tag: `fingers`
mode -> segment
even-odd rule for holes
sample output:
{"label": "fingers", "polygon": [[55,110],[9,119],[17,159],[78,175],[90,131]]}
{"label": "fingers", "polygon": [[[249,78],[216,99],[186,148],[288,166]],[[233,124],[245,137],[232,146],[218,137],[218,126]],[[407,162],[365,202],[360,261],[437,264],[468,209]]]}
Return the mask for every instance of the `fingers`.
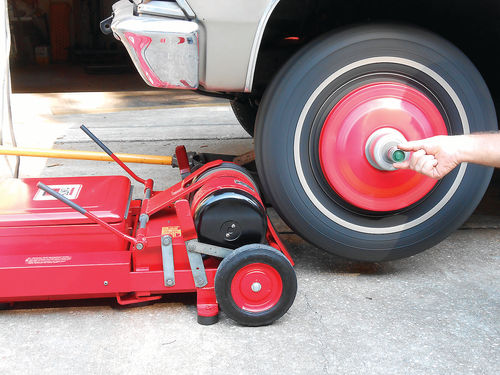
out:
{"label": "fingers", "polygon": [[393,166],[398,169],[410,169],[430,177],[434,178],[438,178],[438,174],[435,167],[437,166],[438,162],[433,155],[426,154],[424,150],[418,150],[412,154],[411,159],[407,161],[399,163],[394,163]]}
{"label": "fingers", "polygon": [[398,148],[404,151],[417,151],[423,149],[423,142],[419,141],[409,141],[398,145]]}

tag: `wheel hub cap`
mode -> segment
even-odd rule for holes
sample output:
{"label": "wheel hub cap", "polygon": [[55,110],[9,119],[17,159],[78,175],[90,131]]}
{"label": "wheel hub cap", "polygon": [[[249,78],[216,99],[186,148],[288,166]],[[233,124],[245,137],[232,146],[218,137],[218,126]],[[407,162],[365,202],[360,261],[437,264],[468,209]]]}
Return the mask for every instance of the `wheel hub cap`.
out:
{"label": "wheel hub cap", "polygon": [[371,134],[366,143],[365,150],[365,155],[369,163],[376,169],[388,171],[394,171],[397,169],[393,167],[393,163],[397,162],[401,162],[409,158],[409,153],[400,150],[396,147],[401,143],[406,142],[406,140],[400,132],[392,128],[381,128]]}
{"label": "wheel hub cap", "polygon": [[231,285],[231,295],[236,305],[242,309],[252,312],[260,312],[268,310],[277,304],[281,296],[283,288],[283,283],[280,275],[278,271],[270,265],[263,263],[253,263],[243,267],[237,271],[233,278]]}
{"label": "wheel hub cap", "polygon": [[416,140],[433,136],[447,134],[446,126],[440,112],[429,98],[415,88],[399,82],[379,82],[360,87],[352,91],[340,100],[331,111],[324,122],[319,141],[319,159],[324,177],[332,189],[346,201],[355,206],[368,211],[392,211],[405,208],[423,198],[435,185],[437,181],[409,170],[394,170],[392,163],[410,157],[396,148],[397,144],[405,140]]}

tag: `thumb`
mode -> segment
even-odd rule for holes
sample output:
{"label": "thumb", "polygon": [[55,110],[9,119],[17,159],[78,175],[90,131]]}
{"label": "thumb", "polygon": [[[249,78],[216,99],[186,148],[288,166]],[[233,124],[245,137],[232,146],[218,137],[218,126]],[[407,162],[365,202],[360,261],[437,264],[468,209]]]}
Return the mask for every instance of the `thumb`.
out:
{"label": "thumb", "polygon": [[397,169],[409,169],[410,167],[410,162],[408,161],[403,161],[405,162],[401,162],[393,163],[393,167]]}

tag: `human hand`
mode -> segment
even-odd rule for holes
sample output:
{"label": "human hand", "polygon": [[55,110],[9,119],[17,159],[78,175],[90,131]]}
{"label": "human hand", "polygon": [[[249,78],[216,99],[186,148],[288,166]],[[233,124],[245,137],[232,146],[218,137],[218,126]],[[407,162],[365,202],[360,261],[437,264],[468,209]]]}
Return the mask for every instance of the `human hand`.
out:
{"label": "human hand", "polygon": [[410,160],[398,163],[394,163],[393,166],[398,169],[410,169],[435,179],[441,179],[461,163],[461,136],[437,136],[417,141],[412,141],[399,145],[398,148],[404,151],[413,151]]}

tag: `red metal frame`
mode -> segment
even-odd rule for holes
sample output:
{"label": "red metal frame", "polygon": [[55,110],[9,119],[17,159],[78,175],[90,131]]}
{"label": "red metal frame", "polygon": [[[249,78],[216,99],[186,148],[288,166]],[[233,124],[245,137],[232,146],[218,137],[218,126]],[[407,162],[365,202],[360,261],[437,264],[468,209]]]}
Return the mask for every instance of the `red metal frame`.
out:
{"label": "red metal frame", "polygon": [[[214,288],[214,279],[220,259],[207,256],[204,262],[208,284],[202,288],[196,288],[189,263],[185,242],[197,238],[189,196],[207,185],[223,186],[252,191],[237,181],[253,186],[250,180],[241,172],[224,169],[215,171],[202,179],[197,179],[201,174],[214,167],[220,165],[222,160],[209,163],[165,191],[148,193],[148,186],[143,199],[130,201],[127,219],[120,218],[118,223],[104,223],[120,226],[121,238],[84,218],[81,214],[70,212],[76,224],[68,224],[56,215],[53,225],[34,220],[24,227],[15,227],[19,234],[35,231],[36,235],[29,238],[25,245],[35,244],[36,252],[31,246],[17,247],[12,244],[16,241],[7,235],[0,236],[0,302],[115,297],[120,304],[129,304],[158,299],[165,293],[197,292],[197,307],[199,317],[213,317],[219,313]],[[161,246],[161,236],[167,234],[172,237],[175,272],[175,286],[165,286]],[[270,245],[281,251],[292,261],[269,221],[267,237]],[[81,178],[59,178],[55,179],[41,179],[45,184],[61,184]],[[142,213],[150,217],[144,228],[139,228],[139,218]],[[5,219],[0,228],[6,233],[14,228]],[[50,201],[67,215],[67,210],[59,201]],[[96,216],[101,207],[90,207],[87,203],[86,208]],[[70,239],[59,245],[57,239],[64,235]],[[91,180],[87,188],[92,188],[95,181]],[[132,246],[123,240],[133,239]],[[111,184],[107,187],[112,192],[115,186]],[[128,194],[128,190],[120,193],[123,197]],[[260,201],[257,193],[253,190],[253,195]],[[147,185],[152,186],[151,180],[146,180]],[[38,246],[36,241],[42,241],[42,245]]]}

